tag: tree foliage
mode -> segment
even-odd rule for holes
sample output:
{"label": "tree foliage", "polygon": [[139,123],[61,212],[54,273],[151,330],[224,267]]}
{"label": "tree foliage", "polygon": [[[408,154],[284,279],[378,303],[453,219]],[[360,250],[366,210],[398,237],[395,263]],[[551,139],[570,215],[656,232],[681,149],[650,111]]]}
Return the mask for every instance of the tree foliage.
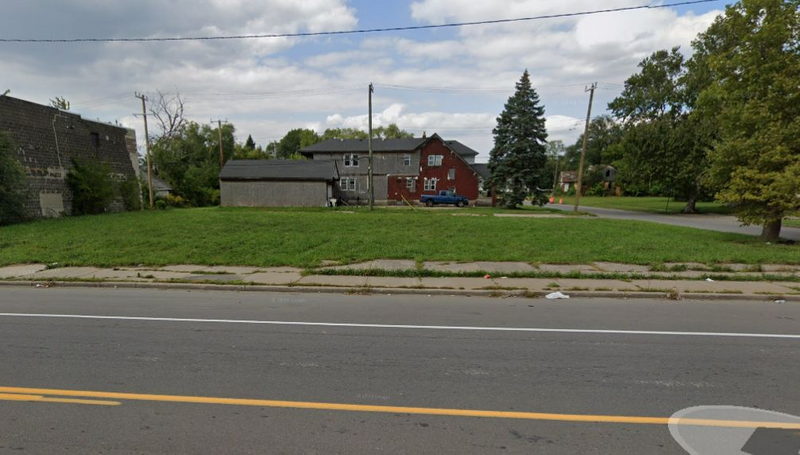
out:
{"label": "tree foliage", "polygon": [[547,197],[542,189],[547,186],[546,163],[546,141],[547,135],[545,127],[544,107],[540,105],[539,96],[531,85],[529,73],[525,70],[519,82],[516,83],[516,93],[507,100],[503,111],[497,119],[497,126],[493,129],[494,146],[490,153],[489,168],[491,175],[488,185],[494,188],[503,206],[514,208],[522,204],[525,198],[530,195],[534,204],[543,205]]}
{"label": "tree foliage", "polygon": [[778,239],[783,217],[800,209],[800,65],[800,0],[743,0],[731,6],[694,43],[696,49],[705,55],[710,85],[700,94],[699,103],[706,116],[717,116],[720,127],[719,136],[710,154],[711,176],[722,188],[717,195],[719,200],[735,204],[739,218],[745,224],[763,224],[762,237],[771,240]]}
{"label": "tree foliage", "polygon": [[282,159],[303,159],[299,152],[303,148],[314,144],[320,141],[319,135],[313,130],[309,129],[298,128],[289,131],[277,144],[277,158]]}
{"label": "tree foliage", "polygon": [[24,212],[23,202],[24,194],[22,189],[24,184],[25,175],[22,167],[16,157],[14,146],[11,140],[4,132],[0,131],[0,225],[8,224],[19,221],[23,218]]}
{"label": "tree foliage", "polygon": [[50,100],[50,106],[58,109],[66,111],[70,110],[71,105],[69,101],[65,98],[60,96],[56,96],[56,97]]}
{"label": "tree foliage", "polygon": [[[609,148],[620,142],[622,134],[622,126],[609,115],[602,115],[591,120],[589,125],[588,132],[587,148],[585,158],[585,165],[590,166],[594,165],[609,164],[613,161],[615,155]],[[582,132],[577,141],[565,149],[564,162],[565,169],[569,169],[574,170],[578,169],[584,134]]]}
{"label": "tree foliage", "polygon": [[104,213],[114,199],[115,193],[114,183],[110,175],[110,168],[104,163],[94,160],[71,160],[72,167],[65,178],[72,194],[72,215],[98,214]]}
{"label": "tree foliage", "polygon": [[[624,131],[618,145],[609,149],[608,157],[615,159],[613,163],[618,169],[619,182],[625,187],[627,192],[637,194],[659,194],[673,196],[687,201],[684,212],[695,212],[695,201],[709,193],[706,183],[705,174],[708,166],[706,156],[713,130],[713,122],[709,122],[703,117],[693,113],[698,91],[703,85],[700,77],[687,71],[687,64],[676,46],[670,50],[659,50],[639,63],[640,71],[627,79],[622,94],[609,103],[609,109],[624,123]],[[701,65],[698,60],[693,65]]]}
{"label": "tree foliage", "polygon": [[[203,206],[217,204],[219,200],[219,185],[218,176],[220,171],[219,154],[219,129],[206,125],[201,125],[190,121],[169,136],[162,136],[152,144],[152,153],[154,165],[157,175],[169,183],[175,191],[193,206]],[[222,143],[224,162],[233,157],[235,144],[234,135],[235,127],[230,124],[222,124]]]}

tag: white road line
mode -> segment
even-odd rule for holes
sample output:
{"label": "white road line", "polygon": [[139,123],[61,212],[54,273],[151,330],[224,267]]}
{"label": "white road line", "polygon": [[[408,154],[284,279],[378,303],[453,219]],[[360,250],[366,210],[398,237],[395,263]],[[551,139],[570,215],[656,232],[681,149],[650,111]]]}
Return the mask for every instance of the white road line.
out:
{"label": "white road line", "polygon": [[723,332],[652,331],[642,330],[573,329],[567,328],[490,327],[486,326],[450,326],[428,325],[385,324],[288,321],[262,320],[216,319],[182,318],[94,315],[59,314],[18,313],[0,313],[1,317],[46,318],[141,321],[156,322],[205,323],[245,324],[264,325],[295,326],[332,327],[375,328],[430,330],[481,331],[510,332],[549,333],[611,334],[616,335],[653,335],[756,338],[800,339],[800,334],[741,333]]}

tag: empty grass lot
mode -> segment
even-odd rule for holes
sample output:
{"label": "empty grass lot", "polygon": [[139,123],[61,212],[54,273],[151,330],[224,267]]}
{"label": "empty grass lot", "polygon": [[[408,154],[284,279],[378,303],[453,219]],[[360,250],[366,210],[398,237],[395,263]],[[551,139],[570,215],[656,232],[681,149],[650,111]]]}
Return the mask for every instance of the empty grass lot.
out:
{"label": "empty grass lot", "polygon": [[485,260],[560,263],[586,263],[597,261],[654,264],[670,261],[768,263],[800,263],[800,245],[768,245],[748,236],[639,222],[588,217],[512,218],[491,216],[491,210],[433,210],[381,209],[371,212],[364,210],[300,209],[199,208],[126,213],[45,220],[0,228],[0,265],[34,262],[101,266],[130,265],[201,264],[271,266],[286,265],[304,267],[319,265],[323,260],[351,262],[382,258],[457,261]]}
{"label": "empty grass lot", "polygon": [[[579,206],[604,208],[637,211],[665,214],[679,214],[685,206],[685,202],[677,201],[663,197],[581,197]],[[699,213],[706,213],[727,214],[731,213],[730,208],[717,202],[699,202],[695,205]],[[574,204],[576,199],[574,197],[563,197],[565,204]]]}

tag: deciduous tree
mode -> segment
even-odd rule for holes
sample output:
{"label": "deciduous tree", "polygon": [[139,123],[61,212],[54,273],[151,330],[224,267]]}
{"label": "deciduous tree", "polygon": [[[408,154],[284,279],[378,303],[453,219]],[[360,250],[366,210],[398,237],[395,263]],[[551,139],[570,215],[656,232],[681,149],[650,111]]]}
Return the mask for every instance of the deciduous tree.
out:
{"label": "deciduous tree", "polygon": [[719,137],[710,153],[711,177],[723,187],[716,196],[722,201],[734,204],[739,218],[744,224],[762,224],[762,239],[778,240],[784,217],[800,209],[800,84],[800,0],[742,0],[730,6],[695,43],[695,48],[706,53],[711,84],[700,95],[699,104],[707,116],[715,115],[719,124]]}

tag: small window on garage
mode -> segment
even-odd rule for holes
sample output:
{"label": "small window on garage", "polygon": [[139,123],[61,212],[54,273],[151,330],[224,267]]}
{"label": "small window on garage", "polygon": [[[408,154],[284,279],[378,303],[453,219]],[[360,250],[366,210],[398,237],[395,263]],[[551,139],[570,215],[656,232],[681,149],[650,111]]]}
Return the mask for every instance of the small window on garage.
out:
{"label": "small window on garage", "polygon": [[448,177],[447,175],[448,180],[455,180],[455,173],[456,169],[455,168],[451,168],[449,169],[448,170]]}

